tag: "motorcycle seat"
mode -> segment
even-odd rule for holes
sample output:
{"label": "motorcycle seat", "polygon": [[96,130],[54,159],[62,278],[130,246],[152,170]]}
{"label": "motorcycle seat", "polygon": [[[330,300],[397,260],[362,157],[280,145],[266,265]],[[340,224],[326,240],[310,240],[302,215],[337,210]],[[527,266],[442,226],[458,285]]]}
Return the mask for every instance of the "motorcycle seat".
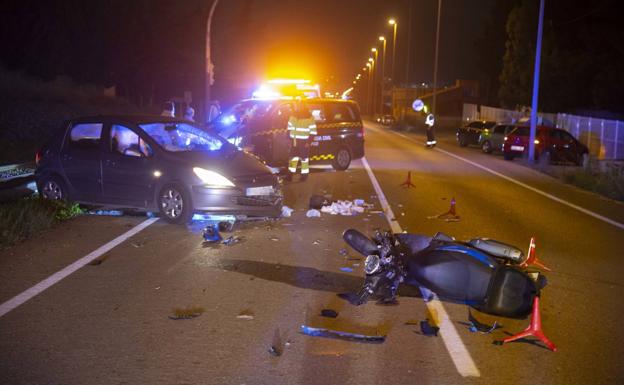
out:
{"label": "motorcycle seat", "polygon": [[413,254],[415,254],[423,250],[429,246],[433,238],[424,235],[418,234],[414,234],[402,233],[397,235],[397,237],[402,244],[408,247]]}

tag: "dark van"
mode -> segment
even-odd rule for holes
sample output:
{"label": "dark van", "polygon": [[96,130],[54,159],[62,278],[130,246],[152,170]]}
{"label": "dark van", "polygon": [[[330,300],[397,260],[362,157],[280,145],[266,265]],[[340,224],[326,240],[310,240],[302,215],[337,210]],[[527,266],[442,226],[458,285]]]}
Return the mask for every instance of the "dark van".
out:
{"label": "dark van", "polygon": [[[282,168],[287,166],[289,151],[291,144],[287,128],[288,120],[292,113],[296,100],[261,100],[251,99],[242,101],[225,112],[211,123],[211,127],[230,142],[258,156],[268,165],[275,168]],[[357,103],[345,100],[315,98],[302,100],[310,110],[316,122],[318,134],[310,139],[311,150],[310,155],[311,164],[331,164],[335,170],[346,170],[353,159],[358,159],[364,156],[364,135],[362,121]]]}

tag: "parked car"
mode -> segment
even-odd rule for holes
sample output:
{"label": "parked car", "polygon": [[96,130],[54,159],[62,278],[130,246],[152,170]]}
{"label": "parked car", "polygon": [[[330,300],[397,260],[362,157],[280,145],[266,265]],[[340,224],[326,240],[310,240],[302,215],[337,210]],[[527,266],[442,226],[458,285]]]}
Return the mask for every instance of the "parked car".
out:
{"label": "parked car", "polygon": [[[588,155],[588,148],[577,140],[569,133],[565,130],[543,126],[538,126],[535,139],[535,155],[536,159],[543,159],[548,162],[570,162],[580,165],[584,164]],[[507,160],[511,160],[515,157],[523,156],[528,150],[530,127],[526,126],[517,126],[514,130],[510,132],[504,140],[502,147],[504,158]]]}
{"label": "parked car", "polygon": [[490,129],[495,126],[496,122],[492,121],[472,121],[464,126],[457,129],[456,136],[459,146],[464,147],[470,145],[478,145],[480,135],[484,129]]}
{"label": "parked car", "polygon": [[517,126],[510,124],[497,124],[493,127],[488,129],[483,129],[479,137],[478,142],[481,148],[484,153],[491,153],[495,151],[501,151],[505,136],[507,136]]}
{"label": "parked car", "polygon": [[383,125],[385,126],[389,126],[393,124],[395,120],[393,116],[391,115],[383,115],[383,116],[379,118],[379,122]]}
{"label": "parked car", "polygon": [[[287,167],[290,147],[292,143],[287,130],[287,124],[294,108],[295,101],[286,99],[265,100],[249,99],[240,102],[222,114],[211,126],[218,133],[232,143],[253,153],[259,157],[271,167],[280,168]],[[357,103],[352,101],[318,98],[302,99],[310,110],[316,122],[317,134],[310,139],[310,164],[331,164],[335,170],[346,170],[353,159],[358,159],[364,156],[364,131]]]}
{"label": "parked car", "polygon": [[190,220],[194,212],[199,212],[254,216],[280,216],[282,198],[278,178],[257,158],[240,150],[220,137],[186,120],[156,116],[98,116],[80,118],[68,122],[49,143],[38,152],[35,176],[39,192],[45,199],[64,199],[92,205],[160,211],[162,218],[174,223],[182,223]]}

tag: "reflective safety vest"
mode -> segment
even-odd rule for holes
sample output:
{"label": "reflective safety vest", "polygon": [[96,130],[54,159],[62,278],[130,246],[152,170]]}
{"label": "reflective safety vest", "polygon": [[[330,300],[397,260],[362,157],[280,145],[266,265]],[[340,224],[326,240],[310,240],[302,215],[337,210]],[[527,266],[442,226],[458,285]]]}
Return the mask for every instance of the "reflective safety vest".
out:
{"label": "reflective safety vest", "polygon": [[299,119],[295,117],[291,117],[288,122],[288,129],[290,138],[295,139],[300,139],[305,140],[309,139],[310,135],[317,135],[317,131],[316,126],[314,119],[310,118]]}

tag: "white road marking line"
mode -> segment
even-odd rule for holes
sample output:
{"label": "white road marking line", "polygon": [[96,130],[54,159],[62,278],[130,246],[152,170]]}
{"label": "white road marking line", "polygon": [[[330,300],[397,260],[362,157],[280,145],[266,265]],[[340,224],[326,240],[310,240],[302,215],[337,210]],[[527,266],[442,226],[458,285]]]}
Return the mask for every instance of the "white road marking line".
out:
{"label": "white road marking line", "polygon": [[[441,337],[448,352],[459,374],[464,377],[479,377],[480,373],[468,351],[458,334],[450,318],[436,295],[433,300],[425,303],[431,314],[437,315],[438,319]],[[403,230],[396,220],[385,196],[372,170],[365,157],[361,159],[376,192],[383,210],[393,232],[400,234]]]}
{"label": "white road marking line", "polygon": [[[534,192],[552,200],[567,206],[588,215],[607,223],[624,230],[624,224],[616,221],[594,212],[562,199],[524,183],[487,167],[460,156],[439,148],[433,148],[437,151],[472,165],[483,170]],[[394,133],[397,135],[416,143],[423,144],[401,133]]]}
{"label": "white road marking line", "polygon": [[47,278],[0,305],[0,317],[3,316],[65,278],[89,263],[141,231],[158,220],[160,218],[151,218],[146,220],[109,242],[101,246],[97,249]]}

